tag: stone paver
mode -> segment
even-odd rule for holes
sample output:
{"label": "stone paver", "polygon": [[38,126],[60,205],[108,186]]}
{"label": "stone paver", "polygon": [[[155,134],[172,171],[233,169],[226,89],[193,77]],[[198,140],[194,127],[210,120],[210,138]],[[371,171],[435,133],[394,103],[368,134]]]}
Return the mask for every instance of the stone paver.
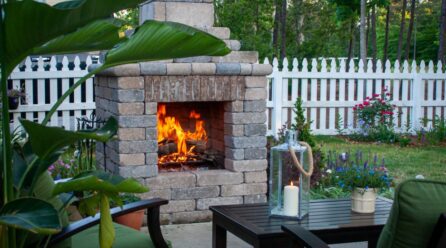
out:
{"label": "stone paver", "polygon": [[[212,247],[212,222],[207,222],[205,223],[182,224],[178,225],[166,225],[161,227],[164,238],[172,242],[174,248],[208,248]],[[229,232],[227,238],[228,238],[227,245],[228,248],[251,248],[253,247]],[[349,243],[333,245],[330,245],[330,247],[335,248],[367,248],[367,242],[360,242],[358,243]],[[147,232],[147,228],[142,228],[143,232]]]}

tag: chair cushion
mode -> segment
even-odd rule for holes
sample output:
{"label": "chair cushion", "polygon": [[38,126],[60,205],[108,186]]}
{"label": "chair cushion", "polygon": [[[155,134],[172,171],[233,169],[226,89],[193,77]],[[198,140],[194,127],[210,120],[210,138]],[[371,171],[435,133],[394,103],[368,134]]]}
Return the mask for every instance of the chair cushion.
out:
{"label": "chair cushion", "polygon": [[398,186],[395,193],[395,197],[389,218],[380,236],[377,247],[389,248],[410,247],[426,247],[428,243],[436,223],[441,213],[446,212],[446,182],[438,182],[426,180],[418,180],[414,179],[405,181]]}
{"label": "chair cushion", "polygon": [[[150,238],[150,236],[148,233],[140,232],[126,226],[114,223],[115,231],[116,235],[114,243],[112,248],[155,248],[155,246]],[[96,225],[75,235],[71,237],[71,242],[69,243],[66,242],[56,245],[57,248],[69,248],[67,247],[76,248],[99,248],[99,225]]]}

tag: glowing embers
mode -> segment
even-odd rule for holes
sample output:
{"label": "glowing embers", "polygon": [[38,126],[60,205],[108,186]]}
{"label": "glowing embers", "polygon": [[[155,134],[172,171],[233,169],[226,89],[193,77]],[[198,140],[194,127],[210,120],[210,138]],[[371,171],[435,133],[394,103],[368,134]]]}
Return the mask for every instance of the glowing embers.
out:
{"label": "glowing embers", "polygon": [[158,107],[157,117],[158,121],[158,140],[159,154],[158,163],[160,167],[165,166],[167,167],[176,164],[188,164],[201,163],[202,159],[199,152],[196,150],[205,150],[208,137],[205,128],[205,122],[201,119],[201,115],[194,110],[191,110],[186,121],[188,124],[195,122],[193,133],[191,130],[187,130],[183,129],[180,117],[170,116],[167,115],[166,106],[165,104],[159,104]]}

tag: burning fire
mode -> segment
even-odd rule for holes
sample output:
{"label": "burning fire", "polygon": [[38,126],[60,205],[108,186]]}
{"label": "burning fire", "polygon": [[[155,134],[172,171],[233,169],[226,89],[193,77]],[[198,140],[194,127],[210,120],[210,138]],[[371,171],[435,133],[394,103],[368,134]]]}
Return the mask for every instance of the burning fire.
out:
{"label": "burning fire", "polygon": [[200,119],[201,115],[193,110],[189,113],[189,119],[195,119],[195,131],[193,132],[183,130],[179,121],[175,117],[171,116],[166,116],[166,104],[159,104],[157,114],[158,124],[157,128],[158,132],[158,144],[166,142],[174,142],[177,147],[177,152],[169,153],[171,154],[161,156],[159,159],[160,164],[168,162],[177,162],[194,161],[196,156],[195,151],[194,153],[195,146],[187,147],[187,141],[207,141],[207,136],[206,132],[204,128],[204,121]]}

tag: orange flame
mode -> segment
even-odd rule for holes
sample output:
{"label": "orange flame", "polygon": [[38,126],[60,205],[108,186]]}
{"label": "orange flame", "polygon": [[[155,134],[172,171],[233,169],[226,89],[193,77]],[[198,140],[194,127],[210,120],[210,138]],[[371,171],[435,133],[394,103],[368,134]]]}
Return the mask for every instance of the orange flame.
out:
{"label": "orange flame", "polygon": [[175,117],[169,116],[166,115],[166,104],[159,104],[157,114],[158,124],[157,128],[158,132],[158,142],[166,141],[174,141],[177,146],[177,152],[167,155],[165,155],[159,158],[159,163],[172,162],[181,162],[188,161],[192,155],[195,155],[194,150],[195,146],[192,146],[188,149],[186,141],[191,140],[207,141],[207,135],[204,126],[204,121],[200,119],[201,115],[193,110],[189,113],[189,118],[195,120],[195,132],[188,131],[184,131],[179,122]]}

